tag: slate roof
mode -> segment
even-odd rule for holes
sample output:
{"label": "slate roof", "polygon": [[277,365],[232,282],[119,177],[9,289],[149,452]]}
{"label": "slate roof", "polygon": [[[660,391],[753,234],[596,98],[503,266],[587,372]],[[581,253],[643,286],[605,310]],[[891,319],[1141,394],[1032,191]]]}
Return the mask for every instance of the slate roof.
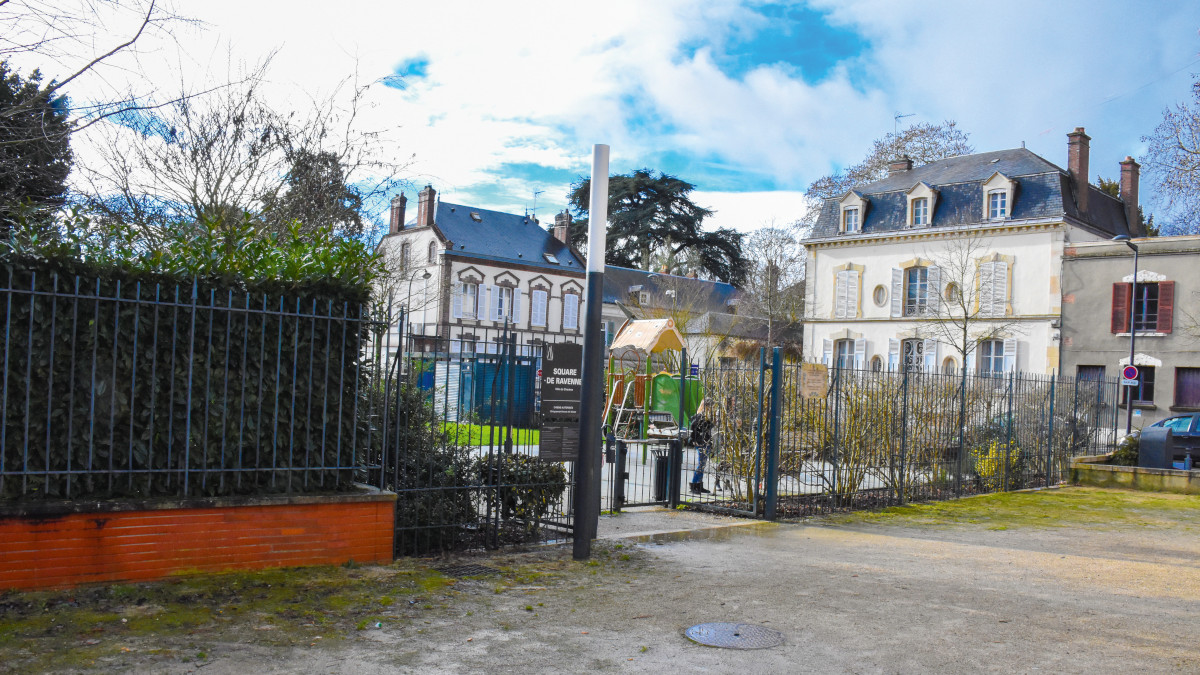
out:
{"label": "slate roof", "polygon": [[629,288],[636,286],[651,293],[651,304],[658,306],[670,306],[671,301],[664,291],[676,288],[681,301],[693,305],[691,312],[728,312],[728,302],[736,297],[737,291],[735,287],[727,283],[659,273],[608,265],[604,268],[603,303],[610,304],[618,302],[628,305],[631,301]]}
{"label": "slate roof", "polygon": [[[586,273],[586,265],[570,248],[529,217],[450,203],[442,201],[438,203],[435,215],[435,226],[442,235],[453,244],[453,252],[485,260],[515,262],[552,271]],[[546,252],[558,260],[555,264],[545,259]]]}
{"label": "slate roof", "polygon": [[[1017,187],[1011,207],[1010,220],[1073,217],[1111,235],[1129,234],[1122,203],[1089,184],[1089,211],[1083,215],[1077,209],[1070,178],[1066,171],[1024,148],[1019,148],[949,158],[897,173],[878,181],[854,188],[869,201],[862,229],[863,235],[905,229],[907,202],[906,192],[919,182],[925,182],[938,191],[930,228],[965,225],[982,222],[983,196],[982,183],[997,172],[1016,180]],[[807,239],[837,237],[840,218],[839,196],[825,201],[816,224]]]}

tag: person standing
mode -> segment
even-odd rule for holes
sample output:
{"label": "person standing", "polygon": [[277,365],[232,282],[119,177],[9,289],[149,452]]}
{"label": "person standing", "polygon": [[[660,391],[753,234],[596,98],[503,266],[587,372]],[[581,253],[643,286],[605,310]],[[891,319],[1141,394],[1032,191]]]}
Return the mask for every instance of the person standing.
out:
{"label": "person standing", "polygon": [[689,438],[689,444],[696,449],[698,457],[697,466],[689,486],[690,492],[698,494],[711,493],[703,484],[703,477],[708,458],[708,452],[711,446],[713,423],[706,415],[706,400],[702,400],[691,420]]}

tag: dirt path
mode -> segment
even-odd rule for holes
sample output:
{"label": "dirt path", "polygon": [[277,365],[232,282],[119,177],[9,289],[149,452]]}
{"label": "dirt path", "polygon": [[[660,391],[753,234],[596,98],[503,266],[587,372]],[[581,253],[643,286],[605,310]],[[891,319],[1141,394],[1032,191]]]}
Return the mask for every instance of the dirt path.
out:
{"label": "dirt path", "polygon": [[[599,544],[599,559],[590,564],[571,563],[567,548],[472,561],[505,565],[506,574],[462,580],[434,595],[428,609],[406,609],[402,619],[343,635],[336,643],[308,640],[301,646],[262,645],[254,631],[207,637],[202,630],[182,638],[204,647],[201,663],[147,656],[153,637],[134,643],[132,650],[95,664],[100,669],[142,672],[273,673],[679,672],[1195,672],[1200,670],[1200,644],[1196,636],[1200,597],[1200,500],[1193,498],[1159,507],[1124,504],[1119,492],[1065,494],[1121,497],[1103,508],[1123,509],[1121,521],[1105,525],[1102,510],[1073,521],[966,523],[905,517],[729,528],[697,540]],[[784,632],[784,646],[752,651],[715,649],[692,644],[681,635],[689,625],[717,621],[759,623]]]}

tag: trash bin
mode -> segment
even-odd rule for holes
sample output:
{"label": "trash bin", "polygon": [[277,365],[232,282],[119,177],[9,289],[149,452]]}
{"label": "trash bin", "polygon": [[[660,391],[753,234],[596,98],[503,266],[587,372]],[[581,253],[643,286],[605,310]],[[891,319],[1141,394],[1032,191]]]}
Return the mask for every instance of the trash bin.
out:
{"label": "trash bin", "polygon": [[670,473],[668,452],[665,449],[653,448],[653,496],[655,502],[667,502],[667,497]]}
{"label": "trash bin", "polygon": [[1175,446],[1172,428],[1165,427],[1147,427],[1141,431],[1139,446],[1138,466],[1144,468],[1171,469],[1175,451]]}

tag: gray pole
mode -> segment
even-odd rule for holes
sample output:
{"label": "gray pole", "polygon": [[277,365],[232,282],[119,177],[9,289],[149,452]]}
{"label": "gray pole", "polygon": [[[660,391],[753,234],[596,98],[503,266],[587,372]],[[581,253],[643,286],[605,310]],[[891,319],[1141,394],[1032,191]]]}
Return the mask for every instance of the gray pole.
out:
{"label": "gray pole", "polygon": [[603,359],[604,343],[601,323],[609,174],[609,145],[598,144],[593,147],[592,175],[589,202],[589,228],[586,285],[586,317],[584,327],[580,444],[576,467],[576,491],[573,545],[573,559],[582,560],[590,557],[592,539],[596,536],[599,515],[601,484],[599,469],[603,406]]}
{"label": "gray pole", "polygon": [[[1135,351],[1136,319],[1135,311],[1137,294],[1138,247],[1130,242],[1124,242],[1134,250],[1134,268],[1130,304],[1130,348],[1129,365],[1134,366]],[[1133,399],[1133,392],[1132,387],[1124,387],[1127,395],[1127,422],[1126,435],[1131,434],[1132,427]]]}

